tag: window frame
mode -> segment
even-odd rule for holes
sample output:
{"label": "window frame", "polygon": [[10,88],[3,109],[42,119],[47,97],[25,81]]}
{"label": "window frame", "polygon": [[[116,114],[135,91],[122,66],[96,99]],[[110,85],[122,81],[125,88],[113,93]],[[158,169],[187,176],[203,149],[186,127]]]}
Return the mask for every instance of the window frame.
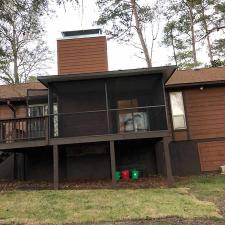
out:
{"label": "window frame", "polygon": [[[172,121],[172,126],[174,131],[180,131],[187,130],[187,122],[186,118],[185,105],[184,101],[183,92],[181,91],[172,91],[170,92],[169,92],[170,108],[171,115]],[[173,113],[173,106],[171,96],[172,93],[180,93],[181,95],[182,104],[182,108],[183,114],[179,114],[175,115]],[[184,127],[175,127],[175,124],[174,117],[180,117],[178,116],[182,116],[184,121]]]}
{"label": "window frame", "polygon": [[[53,105],[53,112],[54,116],[53,114],[54,128],[54,137],[57,137],[59,135],[58,120],[58,105],[59,104],[55,103]],[[42,107],[42,111],[43,115],[39,117],[45,117],[49,115],[48,108],[48,104],[32,104],[34,105],[29,105],[28,108],[28,117],[30,118],[31,113],[30,109],[33,108],[38,107]]]}
{"label": "window frame", "polygon": [[[138,110],[138,100],[137,98],[134,98],[130,99],[121,99],[117,101],[117,108],[119,109],[117,118],[118,122],[118,132],[120,133],[133,132],[137,132],[142,131],[142,132],[150,130],[149,129],[149,121],[147,112]],[[133,128],[129,130],[126,130],[125,120],[126,116],[130,116],[130,120]],[[142,127],[144,128],[138,128],[137,117],[136,119],[137,115],[142,115],[143,122]]]}
{"label": "window frame", "polygon": [[33,105],[28,105],[28,117],[32,117],[31,114],[31,110],[30,112],[31,108],[39,107],[42,107],[42,111],[43,115],[41,116],[47,116],[48,114],[48,104],[31,104]]}

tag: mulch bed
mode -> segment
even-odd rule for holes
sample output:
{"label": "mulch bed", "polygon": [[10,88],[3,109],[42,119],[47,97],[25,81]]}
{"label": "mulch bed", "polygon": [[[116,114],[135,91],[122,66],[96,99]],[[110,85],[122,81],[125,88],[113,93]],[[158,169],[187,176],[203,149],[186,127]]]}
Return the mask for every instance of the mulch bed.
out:
{"label": "mulch bed", "polygon": [[[61,182],[60,185],[60,189],[69,190],[74,190],[95,189],[113,189],[117,188],[121,189],[125,189],[130,188],[128,189],[149,188],[163,188],[168,187],[166,178],[157,176],[154,177],[146,178],[139,179],[138,181],[123,181],[117,182],[114,186],[110,180],[98,180],[92,181],[88,180],[84,181],[68,182]],[[49,190],[53,189],[53,184],[52,182],[48,182],[40,181],[41,182],[33,181],[11,181],[13,182],[0,181],[0,191],[24,190]]]}
{"label": "mulch bed", "polygon": [[[168,187],[166,177],[156,176],[152,176],[148,178],[142,178],[137,181],[120,181],[113,185],[112,184],[111,180],[80,180],[73,182],[60,182],[60,189],[70,190],[99,189],[114,189],[116,188],[121,189],[125,189],[130,188],[128,189],[151,188],[164,188]],[[19,190],[49,190],[54,189],[53,184],[53,182],[39,181],[1,181],[0,179],[0,191]],[[175,177],[175,180],[185,184],[185,183],[189,183],[188,182],[191,177]],[[198,175],[205,178],[206,177],[215,175],[216,177],[219,173],[205,173],[207,174]]]}

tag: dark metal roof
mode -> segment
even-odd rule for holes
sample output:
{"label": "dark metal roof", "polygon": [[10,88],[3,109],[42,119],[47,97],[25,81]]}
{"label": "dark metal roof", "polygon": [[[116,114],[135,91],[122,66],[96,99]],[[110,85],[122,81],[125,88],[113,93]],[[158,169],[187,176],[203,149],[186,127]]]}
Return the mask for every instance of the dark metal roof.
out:
{"label": "dark metal roof", "polygon": [[117,77],[131,76],[146,75],[151,75],[156,74],[163,75],[163,79],[165,83],[166,82],[174,72],[177,68],[176,66],[164,66],[162,67],[153,67],[149,68],[133,69],[125,70],[109,71],[103,72],[85,73],[77,74],[59,75],[43,76],[39,76],[37,79],[43,84],[44,84],[47,88],[49,83],[60,82],[70,81],[79,80],[101,79],[103,79]]}
{"label": "dark metal roof", "polygon": [[84,30],[68,31],[63,31],[62,34],[63,37],[69,37],[74,36],[87,35],[98,34],[102,34],[102,30],[100,29],[87,29],[89,30]]}

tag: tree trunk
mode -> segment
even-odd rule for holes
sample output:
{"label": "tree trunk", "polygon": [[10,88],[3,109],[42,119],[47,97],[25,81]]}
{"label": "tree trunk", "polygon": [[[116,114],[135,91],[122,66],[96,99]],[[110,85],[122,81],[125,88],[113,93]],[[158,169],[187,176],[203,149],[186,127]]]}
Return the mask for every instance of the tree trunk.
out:
{"label": "tree trunk", "polygon": [[213,61],[213,57],[212,48],[210,40],[210,36],[206,34],[208,34],[209,33],[208,26],[205,16],[205,10],[203,5],[202,4],[201,2],[201,8],[203,19],[203,26],[205,30],[206,35],[207,35],[206,37],[208,49],[208,53],[210,60],[211,64]]}
{"label": "tree trunk", "polygon": [[16,84],[20,83],[19,79],[18,68],[18,56],[17,47],[16,32],[15,25],[13,22],[12,26],[13,24],[13,38],[12,42],[13,58],[14,74],[14,83]]}
{"label": "tree trunk", "polygon": [[149,68],[152,67],[152,60],[149,55],[149,53],[146,42],[145,42],[142,31],[138,17],[137,9],[136,6],[136,2],[135,0],[131,0],[131,4],[134,17],[135,21],[135,25],[138,36],[141,43],[142,48],[145,56],[145,60],[147,64],[147,65]]}
{"label": "tree trunk", "polygon": [[171,37],[173,52],[173,54],[176,65],[178,65],[176,51],[174,40],[174,38],[172,30],[171,31],[171,35],[170,33]]}
{"label": "tree trunk", "polygon": [[192,50],[194,65],[197,66],[198,62],[197,63],[196,48],[196,41],[195,36],[194,23],[193,8],[193,6],[191,4],[187,3],[188,5],[189,14],[190,18],[191,28],[191,34],[192,46]]}

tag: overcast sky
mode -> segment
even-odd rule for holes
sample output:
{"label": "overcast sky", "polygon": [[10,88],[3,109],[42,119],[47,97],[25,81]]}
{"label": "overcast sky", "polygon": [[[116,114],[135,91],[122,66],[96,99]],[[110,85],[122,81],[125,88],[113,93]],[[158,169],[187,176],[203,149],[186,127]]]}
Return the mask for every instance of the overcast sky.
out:
{"label": "overcast sky", "polygon": [[[61,32],[63,31],[85,29],[96,28],[96,26],[92,23],[97,20],[98,16],[98,10],[94,0],[84,1],[83,17],[81,8],[76,9],[70,5],[66,5],[66,11],[63,7],[55,6],[57,5],[51,6],[56,10],[55,16],[45,18],[45,24],[47,32],[46,37],[47,43],[50,49],[54,54],[54,61],[51,67],[48,71],[49,74],[57,74],[57,63],[56,42],[57,38],[61,38]],[[120,44],[115,41],[110,40],[108,43],[108,53],[109,69],[112,70],[147,67],[146,66],[146,62],[135,56],[137,51],[133,46]],[[154,49],[153,56],[153,66],[162,66],[168,64],[169,62],[173,64],[173,62],[169,61],[169,57],[172,53],[172,49],[163,47],[160,44],[162,30],[160,30],[157,42],[158,42]],[[206,53],[201,51],[201,53],[197,53],[207,61]]]}
{"label": "overcast sky", "polygon": [[[57,74],[57,68],[56,59],[57,55],[56,48],[56,42],[57,38],[61,38],[61,31],[85,29],[96,28],[93,22],[97,20],[98,16],[98,10],[95,4],[95,0],[91,0],[87,1],[84,1],[84,13],[82,18],[82,10],[78,8],[76,9],[67,4],[66,8],[66,12],[63,7],[53,6],[56,11],[55,16],[45,18],[45,24],[47,32],[46,37],[47,43],[50,49],[54,54],[54,62],[51,67],[48,71],[49,74]],[[107,42],[108,50],[108,54],[109,70],[127,69],[132,68],[137,68],[146,67],[146,63],[141,59],[135,56],[137,51],[133,46],[129,45],[120,44],[115,41],[111,40]],[[168,58],[167,51],[156,46],[154,54],[154,58],[153,62],[154,66],[164,65],[168,62]]]}

